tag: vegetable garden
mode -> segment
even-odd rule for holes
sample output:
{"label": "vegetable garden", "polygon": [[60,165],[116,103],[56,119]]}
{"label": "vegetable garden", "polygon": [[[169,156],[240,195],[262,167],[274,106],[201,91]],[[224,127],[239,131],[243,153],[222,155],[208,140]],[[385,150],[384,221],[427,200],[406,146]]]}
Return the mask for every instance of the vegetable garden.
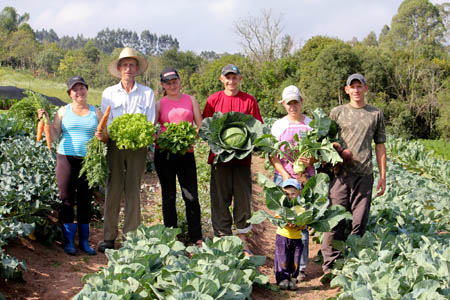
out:
{"label": "vegetable garden", "polygon": [[[340,287],[339,292],[331,299],[448,299],[450,295],[450,191],[450,162],[434,157],[417,142],[410,142],[390,137],[386,145],[388,152],[388,188],[384,196],[374,199],[367,232],[362,238],[351,236],[346,243],[335,245],[344,249],[344,258],[339,261],[330,287]],[[258,270],[268,262],[264,257],[273,258],[273,253],[254,252],[263,256],[244,257],[240,240],[233,237],[205,241],[202,248],[186,246],[174,237],[186,232],[184,223],[180,223],[180,229],[166,229],[147,220],[138,230],[125,236],[121,249],[107,251],[108,264],[98,272],[86,275],[83,279],[84,286],[74,299],[243,299],[252,297],[252,287],[256,284],[267,291],[264,299],[288,297],[266,283],[271,281],[272,269],[262,273]],[[27,270],[27,263],[7,254],[8,243],[15,239],[35,240],[52,245],[54,240],[59,238],[60,232],[55,220],[55,211],[59,205],[55,176],[55,157],[53,152],[49,152],[45,143],[36,141],[35,130],[36,120],[21,115],[9,113],[0,115],[0,274],[7,285],[10,280],[18,281]],[[202,221],[204,230],[209,232],[209,168],[206,162],[209,147],[203,142],[197,142],[196,147],[200,201],[202,210]],[[184,219],[183,204],[181,198],[177,203],[180,220]],[[300,299],[307,292],[301,288],[289,299]],[[321,210],[322,201],[314,203],[316,216]],[[319,194],[321,184],[324,179],[318,177],[316,190]],[[269,240],[274,240],[275,233],[266,231]],[[320,235],[317,231],[312,238],[320,242]],[[261,195],[255,194],[259,203],[265,202]],[[31,96],[25,101],[34,101]],[[261,183],[269,183],[262,178]]]}

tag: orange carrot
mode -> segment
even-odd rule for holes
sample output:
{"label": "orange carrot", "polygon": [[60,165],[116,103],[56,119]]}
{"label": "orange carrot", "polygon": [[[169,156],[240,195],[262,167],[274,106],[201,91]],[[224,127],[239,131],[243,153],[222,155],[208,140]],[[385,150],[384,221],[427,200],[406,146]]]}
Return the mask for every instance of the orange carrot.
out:
{"label": "orange carrot", "polygon": [[50,125],[46,122],[44,126],[44,131],[46,138],[47,148],[48,146],[49,151],[51,151],[51,142],[52,144],[51,132]]}
{"label": "orange carrot", "polygon": [[43,119],[41,118],[38,123],[37,130],[37,141],[40,141],[41,140],[44,129],[44,127],[45,123]]}
{"label": "orange carrot", "polygon": [[108,119],[109,118],[110,110],[111,109],[110,105],[108,105],[103,116],[101,120],[98,124],[97,131],[101,132],[105,127]]}

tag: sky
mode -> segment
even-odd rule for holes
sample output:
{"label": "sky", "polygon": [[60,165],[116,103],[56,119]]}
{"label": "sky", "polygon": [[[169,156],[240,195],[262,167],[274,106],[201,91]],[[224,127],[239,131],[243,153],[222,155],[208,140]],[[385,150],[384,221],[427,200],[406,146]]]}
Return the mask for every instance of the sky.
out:
{"label": "sky", "polygon": [[[274,17],[280,17],[282,21],[283,33],[293,36],[297,49],[312,36],[320,35],[335,37],[347,41],[355,37],[362,40],[372,31],[378,35],[385,24],[390,25],[392,17],[396,14],[402,0],[366,0],[361,1],[339,0],[161,0],[89,0],[0,0],[0,9],[6,6],[13,6],[21,16],[24,12],[30,14],[29,23],[34,30],[53,29],[60,37],[64,35],[75,36],[81,34],[85,37],[95,37],[98,32],[105,28],[114,29],[122,28],[134,31],[140,34],[144,29],[158,35],[169,34],[178,39],[182,51],[192,50],[197,53],[208,51],[235,53],[242,52],[239,36],[234,32],[233,24],[244,17],[261,15],[261,11],[270,9]],[[443,0],[431,0],[434,4],[446,2]]]}

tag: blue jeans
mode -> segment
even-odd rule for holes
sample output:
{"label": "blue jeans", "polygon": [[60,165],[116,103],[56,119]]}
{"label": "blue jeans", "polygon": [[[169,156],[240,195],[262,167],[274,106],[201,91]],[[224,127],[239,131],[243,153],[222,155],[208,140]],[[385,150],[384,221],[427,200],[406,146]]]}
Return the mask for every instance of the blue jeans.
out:
{"label": "blue jeans", "polygon": [[[309,231],[307,227],[302,231],[302,240],[303,248],[301,253],[300,266],[300,271],[305,271],[308,263],[309,249]],[[278,174],[275,174],[273,180],[277,185],[281,186],[281,185],[283,181],[282,176]]]}

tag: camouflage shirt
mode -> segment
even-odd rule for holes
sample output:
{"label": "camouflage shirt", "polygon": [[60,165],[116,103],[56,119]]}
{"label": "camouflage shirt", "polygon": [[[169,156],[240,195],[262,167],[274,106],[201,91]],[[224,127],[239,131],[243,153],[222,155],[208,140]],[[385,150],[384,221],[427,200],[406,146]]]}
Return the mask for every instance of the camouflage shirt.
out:
{"label": "camouflage shirt", "polygon": [[369,175],[373,173],[372,156],[372,148],[371,144],[372,140],[377,144],[385,143],[386,139],[384,117],[382,111],[371,105],[366,105],[361,108],[354,108],[349,104],[345,104],[332,109],[330,114],[330,118],[336,121],[340,128],[339,136],[344,149],[350,149],[353,154],[353,161],[343,166],[342,170],[344,174],[361,175]]}

